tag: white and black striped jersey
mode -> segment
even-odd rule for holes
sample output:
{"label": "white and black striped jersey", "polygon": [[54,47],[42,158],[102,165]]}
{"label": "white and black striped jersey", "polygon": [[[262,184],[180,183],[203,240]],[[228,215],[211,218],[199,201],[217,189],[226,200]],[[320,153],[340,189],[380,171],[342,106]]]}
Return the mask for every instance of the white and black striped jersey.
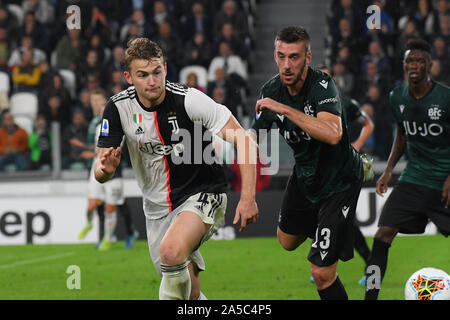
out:
{"label": "white and black striped jersey", "polygon": [[[218,104],[201,91],[178,84],[166,81],[166,93],[164,101],[158,106],[148,108],[142,105],[133,86],[111,97],[104,110],[98,146],[104,148],[119,146],[123,136],[125,135],[132,165],[138,184],[143,194],[143,202],[145,215],[151,219],[157,219],[164,216],[173,210],[191,195],[200,192],[224,192],[226,188],[226,180],[222,165],[215,163],[206,163],[203,159],[203,152],[212,149],[210,140],[203,139],[205,133],[218,134],[232,114],[225,106]],[[175,137],[178,132],[189,133],[190,137]],[[184,158],[173,158],[179,156]]]}

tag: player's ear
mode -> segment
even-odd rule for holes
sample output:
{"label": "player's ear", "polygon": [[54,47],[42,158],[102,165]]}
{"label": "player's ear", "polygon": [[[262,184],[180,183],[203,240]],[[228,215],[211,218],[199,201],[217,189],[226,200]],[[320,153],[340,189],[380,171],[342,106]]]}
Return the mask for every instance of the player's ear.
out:
{"label": "player's ear", "polygon": [[127,82],[131,85],[133,84],[132,82],[131,75],[128,71],[124,71],[124,73],[123,73],[125,78]]}
{"label": "player's ear", "polygon": [[306,53],[306,63],[307,65],[310,64],[310,63],[312,59],[312,55],[311,50],[307,50],[309,51]]}

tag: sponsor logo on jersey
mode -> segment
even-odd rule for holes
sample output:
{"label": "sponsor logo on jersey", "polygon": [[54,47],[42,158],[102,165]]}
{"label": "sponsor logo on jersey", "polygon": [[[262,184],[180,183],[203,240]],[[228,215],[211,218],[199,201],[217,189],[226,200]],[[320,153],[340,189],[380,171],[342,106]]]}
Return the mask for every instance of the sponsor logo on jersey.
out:
{"label": "sponsor logo on jersey", "polygon": [[436,123],[419,123],[419,124],[414,121],[410,122],[411,121],[403,121],[403,123],[405,130],[406,134],[410,136],[414,136],[418,134],[420,134],[420,136],[427,136],[429,135],[434,136],[438,136],[442,134],[443,132],[443,127],[440,125]]}
{"label": "sponsor logo on jersey", "polygon": [[348,214],[350,208],[349,206],[346,206],[342,207],[342,213],[344,216],[346,218]]}
{"label": "sponsor logo on jersey", "polygon": [[140,151],[151,154],[154,154],[167,156],[174,152],[176,156],[180,156],[183,153],[184,149],[184,145],[181,143],[176,144],[172,145],[154,144],[150,143],[152,142],[147,142],[139,147]]}
{"label": "sponsor logo on jersey", "polygon": [[282,123],[284,119],[284,115],[276,114],[277,116],[281,121]]}
{"label": "sponsor logo on jersey", "polygon": [[109,136],[109,123],[107,119],[103,119],[101,129],[100,135],[103,136]]}
{"label": "sponsor logo on jersey", "polygon": [[399,107],[401,113],[403,113],[405,107],[402,103]]}
{"label": "sponsor logo on jersey", "polygon": [[140,125],[136,130],[135,132],[135,136],[136,135],[144,134],[144,131]]}
{"label": "sponsor logo on jersey", "polygon": [[326,80],[322,80],[318,83],[325,89],[327,89],[328,83],[328,81]]}
{"label": "sponsor logo on jersey", "polygon": [[318,102],[318,106],[319,105],[330,103],[334,103],[338,102],[338,98],[335,97],[331,97],[331,98],[324,99]]}

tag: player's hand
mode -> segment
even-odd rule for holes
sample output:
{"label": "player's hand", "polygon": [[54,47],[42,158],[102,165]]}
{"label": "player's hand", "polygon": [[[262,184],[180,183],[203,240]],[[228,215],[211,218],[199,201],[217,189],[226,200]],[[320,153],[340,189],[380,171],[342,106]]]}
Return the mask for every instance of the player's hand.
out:
{"label": "player's hand", "polygon": [[100,165],[99,167],[101,171],[108,175],[112,175],[114,173],[120,162],[121,154],[121,147],[116,148],[110,147],[99,155],[99,159]]}
{"label": "player's hand", "polygon": [[258,215],[258,208],[256,203],[254,199],[243,199],[241,198],[237,206],[235,216],[233,222],[233,224],[237,224],[239,220],[240,217],[241,221],[241,225],[239,231],[240,232],[242,232],[248,224],[256,222]]}
{"label": "player's hand", "polygon": [[281,115],[285,115],[284,114],[286,110],[284,105],[270,98],[265,98],[258,100],[256,103],[255,110],[257,114],[265,109],[271,110],[273,112]]}
{"label": "player's hand", "polygon": [[391,177],[391,173],[386,171],[385,171],[379,179],[378,179],[376,187],[376,191],[378,195],[383,196],[383,194],[387,191],[389,180],[390,182]]}
{"label": "player's hand", "polygon": [[449,208],[450,206],[450,174],[445,181],[443,186],[442,195],[442,202],[445,208]]}

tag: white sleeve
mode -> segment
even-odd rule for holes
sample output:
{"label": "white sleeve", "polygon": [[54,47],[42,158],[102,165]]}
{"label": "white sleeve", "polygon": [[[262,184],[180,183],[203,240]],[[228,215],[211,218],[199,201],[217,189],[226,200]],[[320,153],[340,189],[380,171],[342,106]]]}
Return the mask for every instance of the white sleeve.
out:
{"label": "white sleeve", "polygon": [[227,122],[231,115],[231,111],[225,106],[217,103],[204,93],[194,88],[189,88],[185,100],[185,109],[190,119],[194,122],[201,122],[203,126],[212,132],[212,134],[218,134]]}

